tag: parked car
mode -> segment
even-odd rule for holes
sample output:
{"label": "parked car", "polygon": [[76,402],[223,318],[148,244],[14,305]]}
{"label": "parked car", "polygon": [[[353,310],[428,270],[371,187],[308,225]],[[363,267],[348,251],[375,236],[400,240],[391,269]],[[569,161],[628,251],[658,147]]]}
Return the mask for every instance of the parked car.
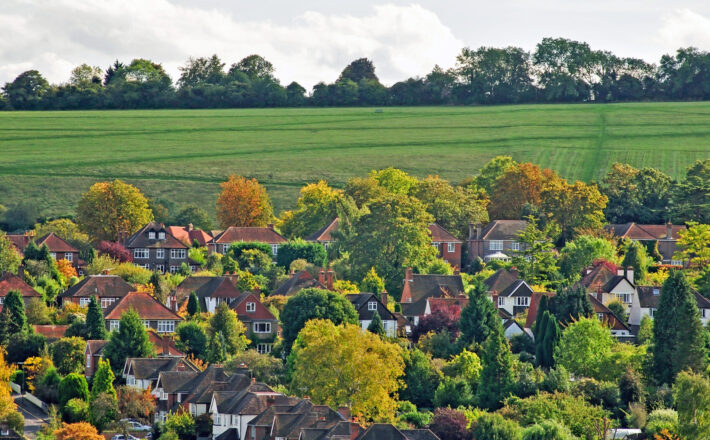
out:
{"label": "parked car", "polygon": [[128,425],[130,430],[133,431],[152,431],[152,427],[149,425],[145,425],[138,421],[134,419],[122,419],[121,422],[129,424]]}
{"label": "parked car", "polygon": [[136,437],[131,435],[129,435],[127,437],[122,434],[116,434],[110,439],[113,440],[140,440]]}

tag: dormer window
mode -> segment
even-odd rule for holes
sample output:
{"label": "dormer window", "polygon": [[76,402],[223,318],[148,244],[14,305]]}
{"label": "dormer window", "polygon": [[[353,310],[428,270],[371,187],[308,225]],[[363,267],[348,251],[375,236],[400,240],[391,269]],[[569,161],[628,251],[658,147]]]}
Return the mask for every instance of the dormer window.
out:
{"label": "dormer window", "polygon": [[377,310],[377,302],[375,301],[369,301],[368,304],[368,310],[371,311]]}
{"label": "dormer window", "polygon": [[164,240],[165,238],[165,233],[164,231],[160,231],[159,233],[158,231],[158,239],[160,240]]}
{"label": "dormer window", "polygon": [[249,312],[255,312],[256,310],[256,303],[254,302],[247,302],[246,305],[246,311]]}
{"label": "dormer window", "polygon": [[653,288],[653,295],[659,295],[660,293],[660,289],[658,288]]}
{"label": "dormer window", "polygon": [[148,234],[148,238],[152,240],[156,238],[156,235],[154,231],[150,231]]}

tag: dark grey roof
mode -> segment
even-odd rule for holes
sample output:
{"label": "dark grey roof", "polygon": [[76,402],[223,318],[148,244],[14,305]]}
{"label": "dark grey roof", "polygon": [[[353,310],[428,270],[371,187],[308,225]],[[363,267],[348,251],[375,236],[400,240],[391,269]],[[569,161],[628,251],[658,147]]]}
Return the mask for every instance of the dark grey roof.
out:
{"label": "dark grey roof", "polygon": [[115,275],[90,275],[85,278],[59,295],[61,298],[80,297],[88,297],[92,296],[103,297],[123,297],[135,290],[134,288],[120,277]]}
{"label": "dark grey roof", "polygon": [[497,295],[502,296],[511,296],[515,297],[522,296],[531,296],[533,292],[529,285],[525,281],[521,280],[516,280],[505,289]]}
{"label": "dark grey roof", "polygon": [[520,231],[524,230],[527,225],[527,221],[523,220],[494,220],[484,228],[481,234],[481,239],[486,240],[515,240]]}
{"label": "dark grey roof", "polygon": [[145,380],[143,379],[157,380],[160,373],[163,372],[174,371],[199,372],[199,369],[190,363],[180,358],[170,357],[161,357],[157,358],[129,358],[126,360],[129,371],[136,379]]}
{"label": "dark grey roof", "polygon": [[[153,248],[176,249],[187,249],[188,246],[170,234],[162,224],[155,222],[151,222],[129,237],[125,242],[125,247],[129,249],[142,248]],[[159,232],[165,232],[165,239],[158,239],[157,237]],[[156,232],[156,238],[152,239],[149,238],[149,232]]]}
{"label": "dark grey roof", "polygon": [[303,289],[312,287],[324,289],[327,288],[306,271],[300,271],[292,275],[279,287],[273,291],[271,295],[291,296],[296,294]]}
{"label": "dark grey roof", "polygon": [[196,292],[200,305],[202,311],[206,311],[207,307],[206,298],[211,298],[215,297],[224,298],[236,298],[241,295],[230,276],[215,276],[217,277],[201,276],[197,277],[191,276],[186,278],[174,289],[173,294],[179,300],[188,298],[192,292]]}
{"label": "dark grey roof", "polygon": [[221,434],[216,437],[215,436],[215,440],[240,440],[239,433],[237,429],[235,428],[229,428]]}
{"label": "dark grey roof", "polygon": [[408,430],[400,430],[407,438],[407,440],[440,440],[438,436],[428,429],[412,429]]}
{"label": "dark grey roof", "polygon": [[426,298],[433,297],[437,298],[445,295],[453,297],[465,293],[462,279],[460,275],[415,274],[414,274],[409,286],[413,304],[414,303]]}
{"label": "dark grey roof", "polygon": [[377,311],[380,315],[381,319],[386,320],[396,320],[396,318],[386,307],[376,295],[372,293],[359,293],[357,294],[349,294],[345,296],[353,305],[359,316],[360,320],[371,320],[374,315],[374,311],[368,309],[367,304],[371,301],[376,301],[378,305]]}
{"label": "dark grey roof", "polygon": [[519,278],[503,267],[502,269],[497,270],[494,274],[487,278],[484,282],[489,292],[502,292]]}

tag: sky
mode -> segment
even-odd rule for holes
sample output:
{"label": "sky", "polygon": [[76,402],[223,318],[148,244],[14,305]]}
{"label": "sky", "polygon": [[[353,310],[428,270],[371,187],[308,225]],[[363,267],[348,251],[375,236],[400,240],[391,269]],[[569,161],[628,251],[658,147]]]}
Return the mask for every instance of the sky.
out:
{"label": "sky", "polygon": [[309,89],[319,81],[333,82],[350,61],[362,57],[372,58],[381,81],[387,85],[414,76],[423,76],[437,64],[445,68],[454,66],[457,53],[464,47],[497,46],[517,46],[531,51],[543,37],[562,37],[588,42],[593,49],[609,50],[620,56],[638,57],[655,64],[665,54],[687,45],[710,51],[710,2],[706,0],[495,0],[423,0],[417,1],[329,0],[0,0],[0,84],[10,81],[23,71],[36,68],[52,83],[66,83],[73,68],[83,62],[105,68],[117,59],[127,63],[134,58],[147,58],[162,64],[175,81],[179,75],[179,68],[190,57],[209,56],[216,53],[228,66],[254,52],[274,63],[276,77],[285,85],[295,80]]}

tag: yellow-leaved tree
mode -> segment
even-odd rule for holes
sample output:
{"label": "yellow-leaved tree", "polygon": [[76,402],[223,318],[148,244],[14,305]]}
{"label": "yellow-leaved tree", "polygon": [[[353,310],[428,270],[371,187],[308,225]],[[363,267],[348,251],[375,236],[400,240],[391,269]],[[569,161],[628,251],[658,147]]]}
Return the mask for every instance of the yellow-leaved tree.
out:
{"label": "yellow-leaved tree", "polygon": [[222,190],[216,202],[217,214],[221,227],[226,228],[230,226],[248,227],[255,226],[265,226],[273,217],[273,209],[268,195],[265,188],[259,184],[256,179],[247,179],[241,176],[231,175],[227,181],[220,184]]}
{"label": "yellow-leaved tree", "polygon": [[314,403],[327,405],[333,408],[341,406],[350,406],[352,414],[368,421],[379,422],[392,422],[397,406],[397,390],[401,387],[404,370],[404,364],[400,347],[395,344],[384,340],[375,334],[361,329],[358,325],[348,324],[337,326],[328,320],[310,320],[300,332],[289,359],[292,369],[292,389],[301,395],[310,397]]}
{"label": "yellow-leaved tree", "polygon": [[16,411],[16,405],[11,395],[10,378],[15,369],[14,365],[6,363],[5,358],[5,353],[4,349],[0,349],[0,420],[6,420],[10,414]]}

